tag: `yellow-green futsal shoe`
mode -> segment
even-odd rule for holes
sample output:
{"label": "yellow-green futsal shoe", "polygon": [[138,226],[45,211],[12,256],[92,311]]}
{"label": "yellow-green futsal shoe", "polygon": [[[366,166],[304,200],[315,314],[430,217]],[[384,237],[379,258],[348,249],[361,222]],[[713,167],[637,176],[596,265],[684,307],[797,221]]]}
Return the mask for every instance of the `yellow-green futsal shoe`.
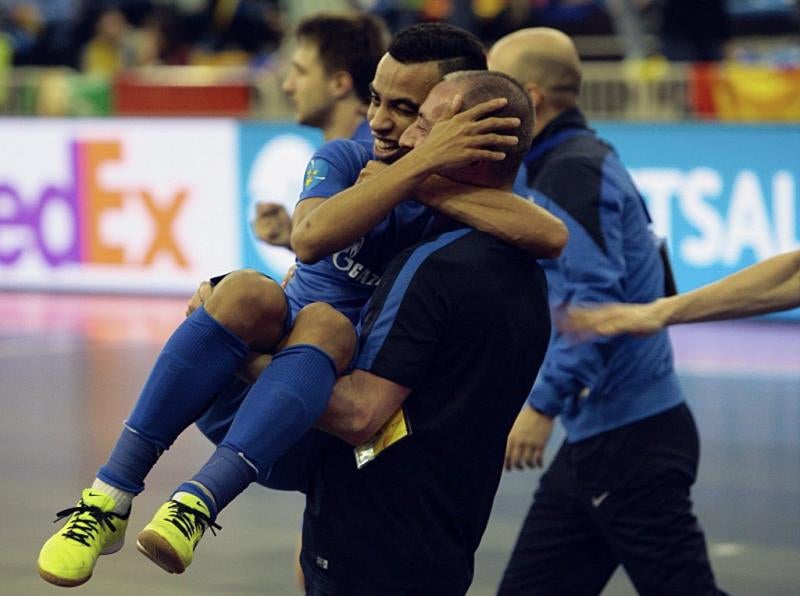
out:
{"label": "yellow-green futsal shoe", "polygon": [[137,540],[137,547],[139,551],[169,573],[183,573],[193,560],[193,554],[206,529],[210,527],[213,532],[221,527],[211,522],[209,510],[202,500],[189,492],[179,492],[159,508],[152,520],[139,534]]}
{"label": "yellow-green futsal shoe", "polygon": [[91,489],[83,489],[81,498],[75,507],[58,512],[56,521],[69,516],[67,523],[45,543],[40,552],[38,560],[39,575],[47,582],[64,587],[72,587],[85,583],[92,575],[93,570],[99,556],[117,552],[123,546],[129,515],[121,516],[113,512],[115,505],[114,498]]}

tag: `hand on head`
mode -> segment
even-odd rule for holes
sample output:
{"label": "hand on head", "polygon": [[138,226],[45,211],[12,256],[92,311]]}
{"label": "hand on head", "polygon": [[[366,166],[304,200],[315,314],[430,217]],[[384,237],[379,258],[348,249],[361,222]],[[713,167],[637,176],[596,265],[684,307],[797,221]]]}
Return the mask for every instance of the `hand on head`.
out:
{"label": "hand on head", "polygon": [[502,133],[520,126],[520,119],[491,116],[492,113],[506,106],[507,100],[501,97],[487,100],[462,111],[463,97],[459,92],[450,97],[446,93],[451,85],[446,82],[434,88],[421,108],[417,121],[407,129],[400,141],[402,145],[415,149],[417,159],[422,159],[430,165],[431,171],[441,173],[464,167],[479,161],[502,161],[506,155],[500,148],[518,144],[518,136]]}

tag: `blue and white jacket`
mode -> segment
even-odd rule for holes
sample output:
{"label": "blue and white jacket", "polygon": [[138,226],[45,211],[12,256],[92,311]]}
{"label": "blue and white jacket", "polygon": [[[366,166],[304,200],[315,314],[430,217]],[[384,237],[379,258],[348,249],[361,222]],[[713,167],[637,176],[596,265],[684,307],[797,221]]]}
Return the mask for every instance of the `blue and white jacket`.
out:
{"label": "blue and white jacket", "polygon": [[[570,232],[570,240],[559,259],[541,261],[547,275],[551,306],[558,310],[568,305],[607,302],[648,302],[664,295],[664,268],[649,225],[649,216],[630,176],[612,147],[597,137],[588,126],[582,113],[576,108],[562,113],[537,136],[526,158],[515,188],[517,193],[528,197],[564,221]],[[547,355],[528,400],[532,407],[551,416],[560,416],[571,443],[654,415],[682,403],[684,398],[674,371],[671,347],[666,331],[644,338],[621,336],[576,343],[560,333],[554,326]]]}

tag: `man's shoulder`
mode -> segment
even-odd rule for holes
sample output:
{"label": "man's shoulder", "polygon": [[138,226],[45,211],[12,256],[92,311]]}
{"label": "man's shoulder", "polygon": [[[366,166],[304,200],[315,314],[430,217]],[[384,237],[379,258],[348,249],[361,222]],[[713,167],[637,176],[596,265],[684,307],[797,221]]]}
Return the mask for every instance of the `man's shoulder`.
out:
{"label": "man's shoulder", "polygon": [[575,176],[576,174],[590,172],[600,173],[605,160],[612,149],[596,137],[576,138],[574,142],[554,149],[542,163],[542,174],[548,177],[555,176]]}
{"label": "man's shoulder", "polygon": [[519,268],[536,267],[536,260],[519,248],[506,243],[492,235],[472,228],[464,227],[447,232],[426,240],[413,247],[409,258],[423,263],[429,275],[433,275],[440,279],[454,279],[465,276],[469,278],[482,275],[502,275],[504,271],[511,271]]}
{"label": "man's shoulder", "polygon": [[347,139],[338,139],[328,142],[319,147],[312,158],[319,159],[317,158],[325,159],[332,162],[351,161],[361,162],[365,163],[372,159],[372,155],[363,142]]}

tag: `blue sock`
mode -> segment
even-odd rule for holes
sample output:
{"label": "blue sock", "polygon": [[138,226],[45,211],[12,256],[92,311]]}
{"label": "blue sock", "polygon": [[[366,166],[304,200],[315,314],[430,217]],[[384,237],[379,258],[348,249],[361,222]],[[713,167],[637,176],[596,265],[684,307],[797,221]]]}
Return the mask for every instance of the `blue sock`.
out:
{"label": "blue sock", "polygon": [[98,472],[97,477],[101,480],[119,489],[135,494],[140,493],[144,487],[144,479],[159,457],[162,452],[156,446],[125,426],[112,451],[108,461]]}
{"label": "blue sock", "polygon": [[[193,479],[210,490],[216,501],[217,510],[221,510],[253,481],[265,477],[276,460],[308,431],[327,406],[337,374],[334,362],[328,354],[315,346],[302,344],[291,346],[278,353],[253,386],[239,409],[228,433],[215,454]],[[216,456],[227,447],[227,452],[235,455],[235,460],[226,456],[224,465],[219,463],[223,458]]]}
{"label": "blue sock", "polygon": [[[123,432],[106,465],[102,467],[99,476],[104,481],[134,493],[142,492],[144,479],[161,452],[168,449],[182,431],[197,420],[220,389],[231,380],[249,351],[248,346],[235,335],[215,320],[201,307],[184,320],[165,344],[126,424],[132,432]],[[132,434],[137,440],[130,439]]]}
{"label": "blue sock", "polygon": [[[192,479],[192,481],[181,484],[175,492],[186,491],[198,496],[206,504],[210,511],[212,521],[216,519],[218,512],[228,504],[256,479],[256,469],[239,454],[229,447],[222,446],[217,448],[208,461]],[[197,484],[201,484],[213,497],[203,491]]]}

